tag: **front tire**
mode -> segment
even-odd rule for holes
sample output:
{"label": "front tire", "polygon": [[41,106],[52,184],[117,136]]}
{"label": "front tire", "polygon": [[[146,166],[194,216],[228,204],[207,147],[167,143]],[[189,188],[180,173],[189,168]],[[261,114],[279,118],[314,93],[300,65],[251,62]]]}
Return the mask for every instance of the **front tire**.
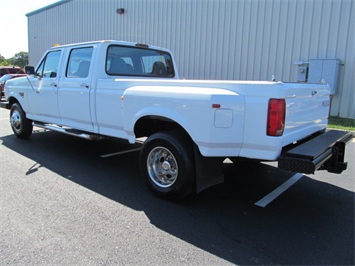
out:
{"label": "front tire", "polygon": [[19,138],[25,139],[30,137],[32,133],[33,129],[32,121],[26,118],[25,113],[19,103],[14,103],[11,108],[10,113],[10,121],[11,127],[15,135]]}
{"label": "front tire", "polygon": [[150,136],[145,142],[140,153],[140,170],[146,184],[153,193],[162,198],[170,200],[179,200],[188,196],[195,192],[196,183],[195,172],[195,165],[193,153],[193,145],[191,140],[181,132],[176,132],[170,131],[168,132],[159,132]]}

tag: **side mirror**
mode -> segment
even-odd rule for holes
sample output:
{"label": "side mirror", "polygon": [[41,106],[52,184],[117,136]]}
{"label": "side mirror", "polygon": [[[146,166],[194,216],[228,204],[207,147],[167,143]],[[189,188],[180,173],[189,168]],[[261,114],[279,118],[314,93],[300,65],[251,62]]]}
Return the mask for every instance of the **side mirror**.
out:
{"label": "side mirror", "polygon": [[25,66],[25,73],[30,75],[34,75],[35,73],[34,67],[32,66]]}

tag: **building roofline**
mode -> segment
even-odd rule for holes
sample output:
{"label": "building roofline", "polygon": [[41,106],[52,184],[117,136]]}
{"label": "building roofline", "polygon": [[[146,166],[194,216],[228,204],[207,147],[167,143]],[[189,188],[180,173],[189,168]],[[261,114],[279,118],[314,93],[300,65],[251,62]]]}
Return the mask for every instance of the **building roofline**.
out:
{"label": "building roofline", "polygon": [[33,11],[26,14],[27,17],[30,17],[31,16],[47,10],[59,6],[68,2],[72,1],[74,0],[61,0],[57,2],[52,4],[39,9]]}

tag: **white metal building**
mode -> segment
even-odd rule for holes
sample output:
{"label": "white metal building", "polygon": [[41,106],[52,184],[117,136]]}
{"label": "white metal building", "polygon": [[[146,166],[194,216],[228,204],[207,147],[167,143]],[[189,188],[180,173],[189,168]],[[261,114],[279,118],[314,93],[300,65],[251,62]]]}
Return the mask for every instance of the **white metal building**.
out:
{"label": "white metal building", "polygon": [[168,48],[173,51],[179,68],[180,77],[191,79],[268,80],[274,76],[277,80],[295,82],[314,81],[331,83],[335,93],[332,104],[331,115],[355,119],[355,0],[349,0],[63,0],[54,4],[27,14],[29,37],[29,56],[30,64],[35,65],[46,49],[58,43],[62,44],[103,39],[114,39],[151,44]]}

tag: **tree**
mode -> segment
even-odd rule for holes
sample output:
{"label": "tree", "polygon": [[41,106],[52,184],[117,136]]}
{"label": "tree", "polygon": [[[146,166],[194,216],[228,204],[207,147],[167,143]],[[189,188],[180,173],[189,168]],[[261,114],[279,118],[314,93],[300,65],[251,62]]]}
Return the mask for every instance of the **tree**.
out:
{"label": "tree", "polygon": [[27,64],[28,66],[28,52],[20,52],[16,54],[15,55],[15,56],[11,58],[7,59],[8,63],[11,65],[18,66],[22,68],[24,68]]}
{"label": "tree", "polygon": [[5,59],[6,58],[1,55],[0,56],[0,64],[1,66],[5,66],[9,64],[7,60]]}

